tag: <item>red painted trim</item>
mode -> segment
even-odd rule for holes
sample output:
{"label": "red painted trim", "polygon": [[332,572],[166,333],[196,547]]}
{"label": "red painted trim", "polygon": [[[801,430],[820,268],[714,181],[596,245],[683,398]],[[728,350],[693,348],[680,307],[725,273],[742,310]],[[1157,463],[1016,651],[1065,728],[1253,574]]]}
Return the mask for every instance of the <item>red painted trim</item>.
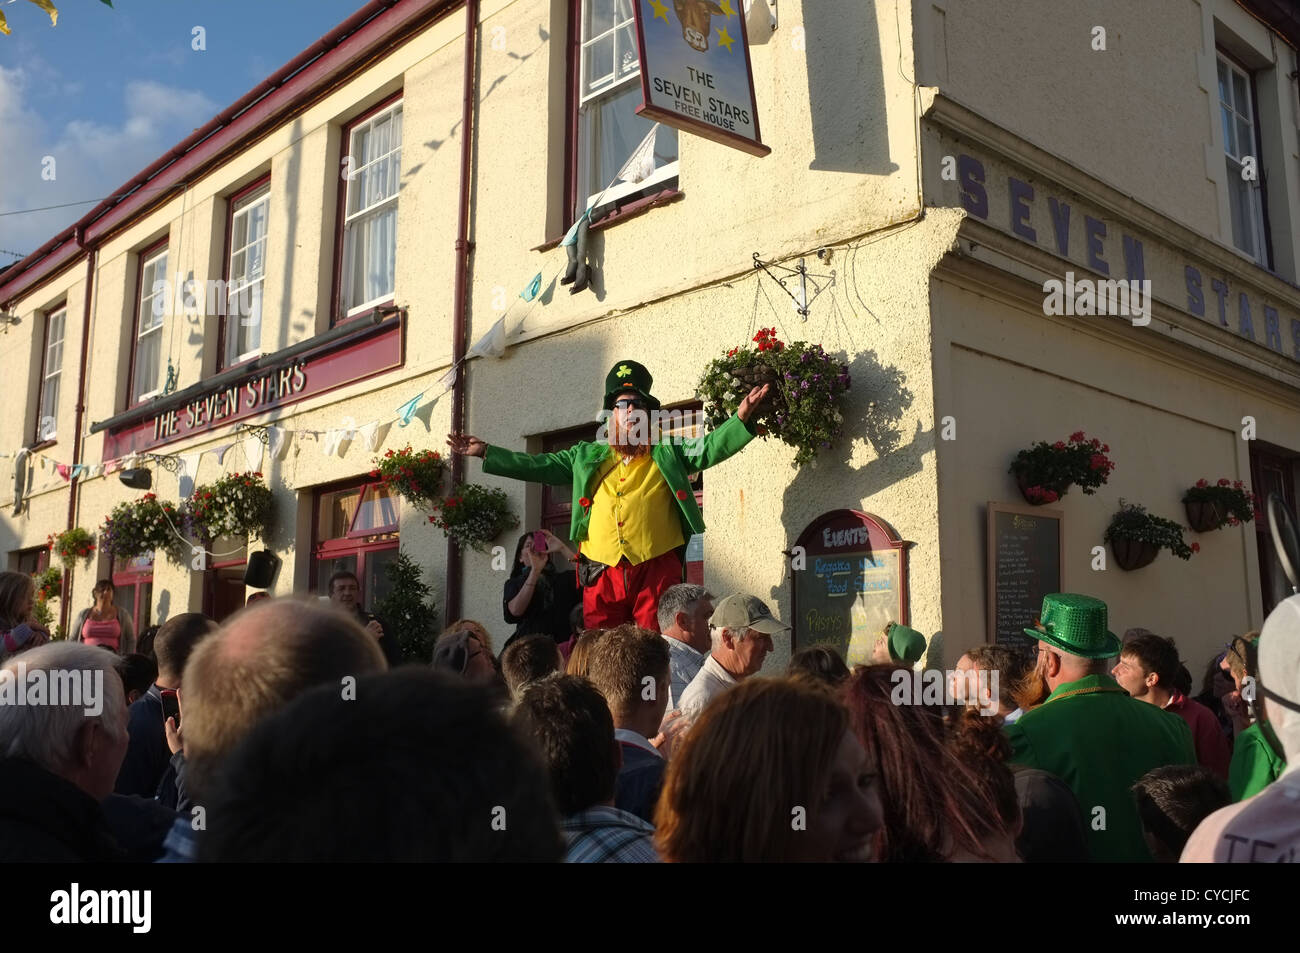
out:
{"label": "red painted trim", "polygon": [[4,280],[0,281],[0,304],[7,304],[54,275],[78,255],[73,230],[82,229],[83,243],[99,244],[166,199],[165,192],[204,175],[231,155],[262,138],[385,54],[409,41],[417,33],[458,9],[467,0],[373,0],[130,180],[79,221],[6,271]]}
{"label": "red painted trim", "polygon": [[[341,301],[341,294],[346,201],[348,181],[340,175],[337,192],[333,265],[328,328],[333,327],[360,316],[363,312],[348,318],[344,313]],[[350,157],[351,134],[355,128],[404,98],[404,88],[384,99],[342,127],[337,171],[341,170],[343,162]],[[405,116],[403,122],[403,135],[405,143]],[[392,297],[385,303],[393,303]],[[400,207],[400,189],[398,203]]]}
{"label": "red painted trim", "polygon": [[[236,206],[244,199],[263,187],[269,187],[272,173],[268,172],[252,183],[232,194],[226,198],[226,224],[222,257],[222,287],[227,287],[230,276],[229,270],[233,236],[233,219],[237,210]],[[243,361],[227,365],[226,358],[227,303],[223,301],[217,303],[219,308],[216,363],[215,367],[217,372],[225,371],[255,358],[248,358]],[[270,235],[269,204],[268,205],[268,240]]]}
{"label": "red painted trim", "polygon": [[[803,547],[806,556],[834,554],[835,550],[825,548],[818,539],[821,530],[829,525],[853,523],[868,530],[869,542],[865,547],[854,547],[852,551],[866,549],[871,552],[887,549],[898,552],[899,568],[899,616],[895,621],[907,626],[910,619],[908,560],[909,550],[913,543],[902,539],[885,520],[872,514],[852,509],[838,509],[823,513],[809,522],[796,540],[795,545]],[[793,573],[790,584],[792,627],[792,650],[798,647],[799,624],[798,587]]]}
{"label": "red painted trim", "polygon": [[[133,451],[145,451],[193,437],[208,437],[232,423],[278,411],[297,403],[387,372],[403,365],[404,359],[405,321],[400,319],[379,324],[317,350],[305,352],[280,365],[262,368],[221,388],[222,392],[234,391],[240,394],[240,409],[215,421],[202,423],[190,428],[183,423],[184,407],[171,408],[179,420],[176,432],[158,439],[153,437],[154,414],[128,425],[106,431],[103,446],[103,460],[115,459]],[[245,385],[301,364],[307,381],[301,392],[247,406],[242,397]],[[323,373],[327,383],[314,387],[312,382]]]}
{"label": "red painted trim", "polygon": [[[66,312],[67,304],[66,297],[62,302],[42,312],[43,318],[42,343],[40,351],[38,374],[38,388],[35,427],[33,433],[33,443],[38,444],[44,442],[41,433],[41,411],[48,368],[46,366],[50,320],[61,309]],[[64,341],[66,344],[68,324],[66,313],[64,319]],[[62,385],[62,363],[60,368]]]}
{"label": "red painted trim", "polygon": [[[639,197],[625,205],[616,205],[612,211],[590,225],[589,230],[595,232],[643,214],[655,208],[674,203],[686,197],[685,193],[675,188],[669,188],[656,193]],[[563,238],[562,234],[530,250],[544,252],[558,247]]]}
{"label": "red painted trim", "polygon": [[[453,311],[453,367],[459,367],[453,382],[452,423],[453,433],[463,433],[466,425],[466,375],[469,369],[462,365],[467,348],[467,320],[471,242],[469,238],[470,200],[474,136],[475,102],[476,43],[480,14],[480,0],[466,0],[463,90],[459,183],[459,200],[455,263]],[[454,538],[448,537],[448,548],[446,606],[447,622],[461,617],[462,551]],[[453,487],[465,479],[465,462],[463,454],[453,454],[451,460],[451,483]]]}
{"label": "red painted trim", "polygon": [[566,86],[565,175],[563,198],[564,205],[561,218],[562,234],[571,227],[576,217],[579,138],[578,111],[580,107],[581,63],[581,28],[582,0],[571,0],[569,11],[566,49],[567,53],[568,81]]}

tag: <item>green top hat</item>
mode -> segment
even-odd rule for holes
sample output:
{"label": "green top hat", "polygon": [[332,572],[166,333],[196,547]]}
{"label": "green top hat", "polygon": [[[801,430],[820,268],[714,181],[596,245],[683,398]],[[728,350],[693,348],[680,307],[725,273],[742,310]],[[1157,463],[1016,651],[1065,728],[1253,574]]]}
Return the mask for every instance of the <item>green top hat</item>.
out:
{"label": "green top hat", "polygon": [[908,665],[914,665],[920,660],[926,649],[926,639],[918,630],[897,623],[891,622],[887,627],[888,648],[891,656],[895,661]]}
{"label": "green top hat", "polygon": [[1034,628],[1024,628],[1025,634],[1072,655],[1092,659],[1107,658],[1119,654],[1122,641],[1108,629],[1108,615],[1106,602],[1081,594],[1058,593],[1045,595],[1040,616]]}
{"label": "green top hat", "polygon": [[604,405],[604,410],[612,410],[615,402],[621,395],[634,394],[644,399],[648,410],[657,410],[661,406],[659,401],[650,394],[653,381],[652,376],[642,364],[634,361],[619,361],[609,372],[606,379]]}

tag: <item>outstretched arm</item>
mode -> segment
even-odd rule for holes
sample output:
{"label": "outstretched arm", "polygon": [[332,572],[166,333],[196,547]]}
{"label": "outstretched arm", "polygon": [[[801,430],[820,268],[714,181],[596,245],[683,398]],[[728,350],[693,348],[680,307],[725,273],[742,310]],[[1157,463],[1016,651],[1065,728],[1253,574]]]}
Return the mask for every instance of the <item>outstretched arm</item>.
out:
{"label": "outstretched arm", "polygon": [[757,405],[766,395],[772,385],[764,384],[751,390],[741,403],[735,416],[710,433],[702,439],[688,440],[684,443],[682,449],[692,471],[706,469],[722,462],[741,450],[757,433],[755,428],[749,421]]}
{"label": "outstretched arm", "polygon": [[484,460],[483,469],[485,473],[504,476],[526,481],[560,485],[572,482],[572,450],[532,455],[510,451],[488,444],[474,436],[462,434],[450,434],[447,443],[454,453],[480,457]]}

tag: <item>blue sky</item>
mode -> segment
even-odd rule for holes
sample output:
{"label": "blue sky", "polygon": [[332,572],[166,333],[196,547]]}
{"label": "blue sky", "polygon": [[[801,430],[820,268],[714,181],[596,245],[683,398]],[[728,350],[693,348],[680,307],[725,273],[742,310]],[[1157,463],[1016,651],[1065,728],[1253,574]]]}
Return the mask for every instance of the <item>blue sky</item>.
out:
{"label": "blue sky", "polygon": [[[26,0],[0,0],[13,35],[0,37],[0,251],[29,253],[92,209],[94,203],[41,212],[5,213],[104,197],[359,8],[365,0],[115,0],[113,10],[95,0],[54,0],[61,13],[55,28],[44,12]],[[206,51],[192,49],[194,26],[204,27]],[[54,156],[54,181],[42,177],[45,156]],[[0,253],[0,267],[18,260],[13,255]]]}

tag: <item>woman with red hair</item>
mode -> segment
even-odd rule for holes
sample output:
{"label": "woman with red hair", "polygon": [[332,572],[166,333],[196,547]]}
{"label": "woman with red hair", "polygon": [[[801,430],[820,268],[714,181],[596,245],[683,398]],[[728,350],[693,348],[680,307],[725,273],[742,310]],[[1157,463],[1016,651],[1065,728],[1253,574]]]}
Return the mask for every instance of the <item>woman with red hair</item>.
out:
{"label": "woman with red hair", "polygon": [[907,671],[891,664],[856,667],[842,689],[852,728],[880,775],[885,824],[878,835],[877,858],[884,862],[1018,861],[1013,834],[1009,832],[981,782],[945,747],[940,710],[919,704],[896,704],[892,698],[895,671]]}

